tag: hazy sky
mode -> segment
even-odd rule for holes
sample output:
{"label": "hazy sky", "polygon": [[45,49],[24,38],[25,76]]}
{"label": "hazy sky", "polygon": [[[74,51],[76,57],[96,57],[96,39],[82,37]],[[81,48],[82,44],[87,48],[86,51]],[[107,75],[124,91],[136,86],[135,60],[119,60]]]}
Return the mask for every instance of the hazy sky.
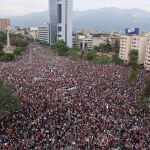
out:
{"label": "hazy sky", "polygon": [[[37,12],[42,11],[48,9],[48,0],[0,0],[0,17],[15,16],[13,15],[17,16],[27,14],[33,12]],[[150,0],[74,0],[74,10],[80,10],[93,9],[106,7],[110,7],[127,8],[138,8],[150,11]]]}

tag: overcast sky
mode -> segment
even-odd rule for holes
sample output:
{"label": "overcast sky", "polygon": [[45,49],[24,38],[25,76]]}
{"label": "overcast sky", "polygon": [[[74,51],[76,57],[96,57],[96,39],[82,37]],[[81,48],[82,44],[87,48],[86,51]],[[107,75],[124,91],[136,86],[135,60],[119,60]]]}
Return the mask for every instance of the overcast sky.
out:
{"label": "overcast sky", "polygon": [[[48,8],[48,0],[0,0],[0,17],[14,16],[18,16],[27,14],[33,12],[37,12],[45,10],[49,9]],[[79,10],[94,9],[106,7],[110,7],[127,8],[136,8],[143,9],[149,11],[150,11],[150,0],[74,0],[74,10]]]}

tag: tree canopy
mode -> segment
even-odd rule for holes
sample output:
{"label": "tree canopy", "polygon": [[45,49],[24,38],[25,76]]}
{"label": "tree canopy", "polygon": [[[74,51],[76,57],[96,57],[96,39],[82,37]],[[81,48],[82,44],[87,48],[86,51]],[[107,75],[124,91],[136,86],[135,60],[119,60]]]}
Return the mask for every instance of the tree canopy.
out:
{"label": "tree canopy", "polygon": [[98,52],[100,52],[107,53],[112,52],[112,47],[109,42],[109,41],[105,44],[103,43],[98,46],[95,46],[94,49],[95,50]]}
{"label": "tree canopy", "polygon": [[95,59],[97,55],[95,50],[92,50],[88,52],[86,56],[87,58],[87,60],[91,61]]}
{"label": "tree canopy", "polygon": [[0,80],[0,118],[2,118],[6,111],[10,111],[15,109],[19,107],[20,105],[20,101],[16,98],[18,97],[14,96],[10,88],[4,80]]}
{"label": "tree canopy", "polygon": [[54,48],[59,55],[66,55],[68,53],[69,49],[66,44],[63,40],[61,40],[59,41],[52,46],[52,48]]}
{"label": "tree canopy", "polygon": [[135,67],[137,65],[138,61],[138,51],[133,49],[133,50],[130,51],[129,56],[129,65],[133,67]]}
{"label": "tree canopy", "polygon": [[0,43],[0,51],[2,51],[4,47],[3,43],[1,41]]}
{"label": "tree canopy", "polygon": [[2,43],[6,43],[7,36],[6,33],[0,31],[0,42]]}
{"label": "tree canopy", "polygon": [[129,77],[128,81],[130,85],[134,80],[135,80],[137,75],[137,71],[138,57],[138,51],[136,50],[131,50],[129,54],[129,62],[130,68]]}

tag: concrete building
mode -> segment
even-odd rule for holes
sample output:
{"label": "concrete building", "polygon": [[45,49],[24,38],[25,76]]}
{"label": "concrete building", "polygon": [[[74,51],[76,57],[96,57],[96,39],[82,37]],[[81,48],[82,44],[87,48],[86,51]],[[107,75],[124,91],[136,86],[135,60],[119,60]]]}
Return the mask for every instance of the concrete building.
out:
{"label": "concrete building", "polygon": [[44,24],[43,25],[38,27],[38,40],[43,41],[49,44],[50,44],[50,28],[48,23]]}
{"label": "concrete building", "polygon": [[150,39],[148,35],[149,34],[142,34],[138,35],[123,35],[121,36],[120,45],[120,50],[119,55],[121,59],[125,61],[129,61],[129,54],[132,49],[133,51],[133,49],[138,51],[138,64],[144,64],[145,67],[149,66],[150,57],[149,50],[149,46],[150,44],[149,39]]}
{"label": "concrete building", "polygon": [[11,28],[11,33],[16,34],[21,34],[23,36],[27,36],[28,34],[29,28],[27,27],[20,26],[16,26]]}
{"label": "concrete building", "polygon": [[143,35],[132,35],[134,36],[123,35],[122,37],[121,35],[120,46],[120,51],[119,55],[121,59],[125,61],[129,61],[129,54],[132,49],[133,51],[133,49],[138,51],[138,58],[139,56],[138,63],[140,64],[144,64],[145,55],[146,47],[147,40],[147,36]]}
{"label": "concrete building", "polygon": [[78,36],[74,35],[73,38],[73,48],[78,49]]}
{"label": "concrete building", "polygon": [[10,26],[10,20],[8,19],[0,19],[0,31],[6,32],[8,27]]}
{"label": "concrete building", "polygon": [[107,44],[109,42],[111,46],[112,44],[112,47],[115,43],[120,41],[120,36],[106,35],[106,36],[99,34],[93,34],[93,46],[98,46],[102,44]]}
{"label": "concrete building", "polygon": [[150,70],[150,36],[149,34],[147,41],[147,43],[145,55],[144,67],[148,70]]}
{"label": "concrete building", "polygon": [[73,0],[49,0],[49,5],[50,23],[50,44],[53,44],[59,40],[64,40],[67,44],[68,47],[72,47],[72,27],[73,9]]}
{"label": "concrete building", "polygon": [[28,35],[29,37],[35,39],[33,40],[37,39],[38,35],[38,28],[36,27],[31,27],[28,32]]}
{"label": "concrete building", "polygon": [[93,38],[89,36],[81,35],[79,37],[78,35],[77,46],[79,50],[89,50],[93,49]]}
{"label": "concrete building", "polygon": [[98,46],[102,44],[106,44],[109,39],[107,38],[109,37],[102,36],[99,34],[94,34],[93,37],[93,46]]}
{"label": "concrete building", "polygon": [[131,36],[123,35],[122,34],[120,41],[120,50],[119,54],[120,58],[121,59],[125,61],[128,61],[129,60],[129,56],[128,58],[129,53],[131,50],[131,45],[132,37]]}
{"label": "concrete building", "polygon": [[131,50],[133,50],[133,49],[138,51],[138,63],[140,64],[144,64],[145,59],[145,55],[147,40],[147,38],[144,34],[143,36],[141,35],[137,36],[133,36],[131,37],[132,39],[131,46]]}

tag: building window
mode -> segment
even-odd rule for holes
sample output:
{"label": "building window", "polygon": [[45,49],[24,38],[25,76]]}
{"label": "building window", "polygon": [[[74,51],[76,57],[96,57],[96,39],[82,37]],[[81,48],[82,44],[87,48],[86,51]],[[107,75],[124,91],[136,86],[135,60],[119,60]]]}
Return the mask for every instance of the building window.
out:
{"label": "building window", "polygon": [[58,4],[58,23],[62,23],[62,5],[60,4]]}
{"label": "building window", "polygon": [[58,31],[61,32],[62,31],[62,27],[58,27]]}

